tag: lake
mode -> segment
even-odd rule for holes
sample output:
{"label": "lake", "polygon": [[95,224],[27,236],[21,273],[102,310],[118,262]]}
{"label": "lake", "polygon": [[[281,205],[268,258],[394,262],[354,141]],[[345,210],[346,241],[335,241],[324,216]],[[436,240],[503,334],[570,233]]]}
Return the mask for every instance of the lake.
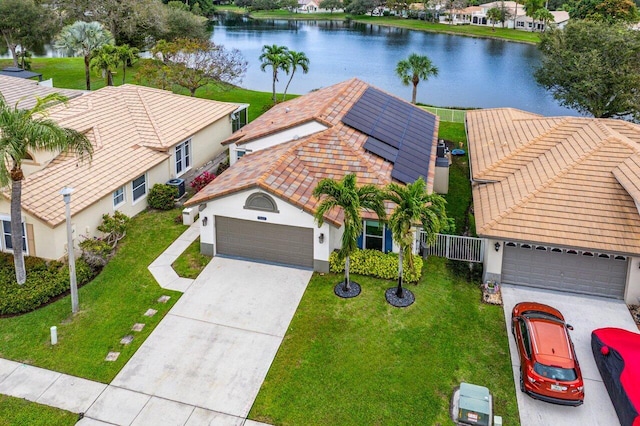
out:
{"label": "lake", "polygon": [[[442,107],[513,107],[544,115],[578,115],[575,111],[562,107],[543,89],[536,84],[532,74],[540,62],[540,53],[534,45],[503,41],[423,32],[368,24],[350,23],[339,21],[310,21],[254,20],[227,15],[220,17],[214,27],[212,39],[215,43],[240,50],[250,65],[241,86],[249,89],[271,92],[271,68],[261,72],[259,58],[263,45],[283,45],[292,50],[304,52],[310,60],[310,71],[304,75],[299,68],[289,88],[288,93],[304,94],[310,91],[356,77],[407,100],[411,99],[412,86],[403,86],[395,73],[396,64],[414,52],[428,56],[439,69],[439,74],[418,85],[418,102]],[[281,71],[277,85],[279,93],[284,90],[288,77]]]}

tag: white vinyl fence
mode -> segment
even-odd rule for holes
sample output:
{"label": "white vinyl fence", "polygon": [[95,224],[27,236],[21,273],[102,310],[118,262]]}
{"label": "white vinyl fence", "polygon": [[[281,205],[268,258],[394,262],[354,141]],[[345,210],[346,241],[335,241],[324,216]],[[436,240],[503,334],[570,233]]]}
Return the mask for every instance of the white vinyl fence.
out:
{"label": "white vinyl fence", "polygon": [[485,246],[485,240],[480,238],[452,235],[438,234],[435,243],[426,247],[426,240],[424,232],[420,232],[420,246],[425,248],[427,255],[442,257],[454,260],[459,260],[479,263],[483,262]]}

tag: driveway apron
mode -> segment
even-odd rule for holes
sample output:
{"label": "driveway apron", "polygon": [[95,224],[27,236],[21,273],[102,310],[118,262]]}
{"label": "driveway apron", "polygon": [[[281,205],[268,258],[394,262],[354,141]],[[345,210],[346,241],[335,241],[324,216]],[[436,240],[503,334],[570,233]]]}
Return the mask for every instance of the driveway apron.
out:
{"label": "driveway apron", "polygon": [[[86,414],[92,419],[108,421],[109,406],[123,400],[132,405],[131,412],[141,413],[142,406],[149,412],[151,406],[175,405],[178,414],[185,412],[184,417],[195,421],[194,415],[200,415],[207,425],[215,415],[226,420],[218,424],[233,424],[233,419],[243,424],[279,347],[313,272],[286,267],[215,257],[208,265],[115,378],[108,389]],[[143,401],[130,399],[134,392],[148,397]],[[134,419],[122,417],[116,423],[127,424]],[[185,406],[196,407],[192,415]],[[114,398],[108,398],[110,392]]]}
{"label": "driveway apron", "polygon": [[[507,330],[520,418],[522,426],[538,426],[543,425],[566,426],[619,426],[619,421],[595,363],[591,349],[591,332],[595,329],[605,327],[616,327],[639,332],[626,306],[622,301],[610,299],[513,286],[502,286],[502,292]],[[519,386],[520,362],[511,330],[511,312],[515,304],[524,301],[540,302],[557,308],[564,315],[566,322],[575,328],[570,333],[581,369],[585,388],[585,397],[584,404],[578,407],[567,407],[538,401],[521,392]]]}

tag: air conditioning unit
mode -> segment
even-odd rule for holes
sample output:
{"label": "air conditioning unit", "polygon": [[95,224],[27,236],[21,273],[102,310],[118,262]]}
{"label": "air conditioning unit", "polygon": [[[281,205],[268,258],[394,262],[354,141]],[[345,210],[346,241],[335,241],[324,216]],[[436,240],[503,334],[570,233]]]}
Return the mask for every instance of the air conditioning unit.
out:
{"label": "air conditioning unit", "polygon": [[176,187],[178,189],[178,193],[177,197],[178,199],[182,197],[185,193],[185,183],[184,179],[176,178],[170,180],[165,184]]}

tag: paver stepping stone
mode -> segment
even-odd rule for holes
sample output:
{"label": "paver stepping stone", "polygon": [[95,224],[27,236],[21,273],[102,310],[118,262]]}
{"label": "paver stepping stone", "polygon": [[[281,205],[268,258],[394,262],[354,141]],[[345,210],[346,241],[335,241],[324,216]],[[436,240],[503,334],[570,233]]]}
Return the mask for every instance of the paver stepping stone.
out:
{"label": "paver stepping stone", "polygon": [[143,323],[137,323],[132,326],[132,331],[140,332],[145,326],[145,324]]}
{"label": "paver stepping stone", "polygon": [[126,335],[121,339],[120,343],[124,345],[129,345],[133,340],[133,335]]}
{"label": "paver stepping stone", "polygon": [[150,317],[154,316],[157,312],[158,311],[153,309],[149,309],[145,312],[144,316]]}
{"label": "paver stepping stone", "polygon": [[120,354],[120,352],[109,352],[105,359],[105,361],[112,361],[110,362],[116,361]]}
{"label": "paver stepping stone", "polygon": [[166,303],[171,297],[166,295],[162,295],[157,301],[157,302],[162,303]]}

